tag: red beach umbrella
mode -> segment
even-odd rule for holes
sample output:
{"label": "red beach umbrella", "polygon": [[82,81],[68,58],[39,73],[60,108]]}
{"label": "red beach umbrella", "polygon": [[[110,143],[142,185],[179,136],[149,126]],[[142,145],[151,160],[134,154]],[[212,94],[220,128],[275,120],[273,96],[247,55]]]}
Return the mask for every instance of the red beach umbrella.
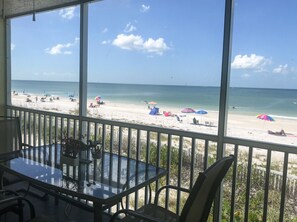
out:
{"label": "red beach umbrella", "polygon": [[96,101],[100,101],[101,99],[101,97],[100,96],[96,96],[95,99]]}

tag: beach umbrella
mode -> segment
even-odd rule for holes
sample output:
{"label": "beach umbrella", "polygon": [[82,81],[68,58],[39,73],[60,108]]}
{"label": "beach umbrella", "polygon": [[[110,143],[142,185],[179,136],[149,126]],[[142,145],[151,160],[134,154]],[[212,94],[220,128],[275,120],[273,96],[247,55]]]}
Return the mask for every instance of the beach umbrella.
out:
{"label": "beach umbrella", "polygon": [[154,101],[151,101],[147,103],[150,105],[156,105],[158,103]]}
{"label": "beach umbrella", "polygon": [[270,116],[266,114],[261,114],[257,115],[257,118],[265,121],[274,121],[274,119]]}
{"label": "beach umbrella", "polygon": [[146,104],[150,105],[148,107],[150,110],[151,106],[156,107],[154,106],[158,103],[154,101],[151,101]]}
{"label": "beach umbrella", "polygon": [[[201,115],[204,115],[209,113],[205,110],[198,110],[194,113]],[[201,117],[200,121],[202,122],[202,116]]]}
{"label": "beach umbrella", "polygon": [[184,109],[180,111],[183,113],[195,113],[195,110],[191,108],[184,108]]}
{"label": "beach umbrella", "polygon": [[96,96],[95,99],[96,101],[100,101],[101,99],[101,97],[100,96]]}
{"label": "beach umbrella", "polygon": [[204,110],[199,110],[194,113],[198,114],[202,114],[200,115],[208,114],[208,112]]}
{"label": "beach umbrella", "polygon": [[[257,118],[265,121],[266,123],[266,121],[271,122],[275,120],[270,116],[266,114],[260,114],[256,116],[258,117]],[[264,127],[266,128],[265,125]]]}

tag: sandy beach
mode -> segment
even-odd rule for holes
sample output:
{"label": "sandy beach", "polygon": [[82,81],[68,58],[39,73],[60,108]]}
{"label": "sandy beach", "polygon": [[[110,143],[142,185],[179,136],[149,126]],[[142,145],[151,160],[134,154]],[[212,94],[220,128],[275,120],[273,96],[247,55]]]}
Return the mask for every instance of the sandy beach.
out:
{"label": "sandy beach", "polygon": [[[139,102],[139,104],[120,104],[105,100],[103,105],[96,105],[96,100],[88,100],[88,106],[92,103],[96,106],[94,107],[88,107],[88,113],[89,116],[111,120],[123,121],[161,127],[198,132],[209,134],[217,134],[218,127],[218,112],[212,111],[208,111],[208,114],[200,115],[193,113],[182,113],[180,108],[173,108],[161,107],[159,111],[159,115],[149,115],[150,109],[148,109],[148,105],[143,102]],[[273,116],[275,121],[266,121],[258,119],[254,116],[236,114],[234,112],[228,116],[228,136],[236,137],[261,141],[291,145],[297,145],[297,119],[289,119]],[[78,113],[78,102],[67,97],[47,97],[40,95],[25,94],[17,93],[19,94],[12,93],[12,104],[17,106],[42,110],[52,111],[62,113]],[[268,134],[268,130],[279,132],[283,128],[287,136],[281,136]],[[167,117],[163,115],[164,111],[171,112],[172,116]],[[200,122],[199,124],[193,125],[193,118]],[[177,117],[178,115],[181,121],[178,121]]]}

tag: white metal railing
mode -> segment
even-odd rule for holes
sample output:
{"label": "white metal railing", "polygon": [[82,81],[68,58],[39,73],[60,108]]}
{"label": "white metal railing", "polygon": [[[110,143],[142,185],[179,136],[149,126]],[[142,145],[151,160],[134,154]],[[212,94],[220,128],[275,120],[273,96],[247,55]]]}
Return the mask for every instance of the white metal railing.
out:
{"label": "white metal railing", "polygon": [[[77,116],[41,111],[18,107],[8,106],[7,113],[12,116],[17,116],[21,119],[22,138],[24,142],[34,146],[55,143],[59,143],[64,136],[78,138],[82,136],[87,140],[99,140],[106,151],[128,156],[138,160],[152,163],[157,166],[165,167],[168,171],[167,177],[154,183],[154,192],[160,185],[171,184],[188,188],[192,187],[199,172],[205,169],[216,160],[218,151],[217,142],[219,136],[143,125]],[[222,208],[222,221],[290,221],[296,219],[294,203],[296,197],[296,178],[297,166],[294,162],[297,156],[297,147],[248,140],[228,137],[224,137],[224,155],[234,154],[236,158],[233,168],[228,174],[224,181]],[[180,193],[164,193],[162,202],[165,206],[179,213],[186,198]],[[149,192],[146,188],[126,197],[125,203],[127,208],[138,208],[149,200]],[[169,201],[169,197],[177,200],[176,206]],[[119,205],[112,210],[120,209]]]}

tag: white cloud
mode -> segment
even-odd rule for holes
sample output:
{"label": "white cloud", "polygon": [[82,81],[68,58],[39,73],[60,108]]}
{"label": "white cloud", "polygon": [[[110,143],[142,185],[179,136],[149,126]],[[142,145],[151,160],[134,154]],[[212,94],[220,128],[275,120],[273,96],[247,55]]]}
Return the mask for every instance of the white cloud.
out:
{"label": "white cloud", "polygon": [[163,38],[159,38],[156,40],[155,40],[151,38],[150,38],[145,42],[144,42],[143,46],[146,51],[155,53],[160,54],[160,53],[162,54],[164,49],[165,50],[168,49],[168,48]]}
{"label": "white cloud", "polygon": [[59,44],[56,45],[50,48],[47,48],[46,47],[45,52],[52,55],[62,54],[67,54],[65,55],[73,54],[71,53],[73,52],[68,49],[74,46],[74,45],[78,44],[79,40],[79,39],[80,38],[76,37],[73,43]]}
{"label": "white cloud", "polygon": [[252,69],[256,71],[263,71],[264,66],[265,66],[270,63],[270,60],[265,58],[265,57],[254,54],[249,55],[236,55],[233,62],[232,61],[231,67],[235,69]]}
{"label": "white cloud", "polygon": [[146,12],[151,8],[149,7],[151,6],[142,4],[141,8],[141,12]]}
{"label": "white cloud", "polygon": [[128,35],[123,34],[119,34],[116,39],[113,40],[112,44],[122,49],[129,50],[143,51],[149,53],[153,53],[157,54],[162,55],[164,51],[168,50],[169,48],[166,44],[163,38],[159,38],[155,40],[151,38],[150,38],[146,41],[144,41],[142,37],[138,35],[137,36],[132,34]]}
{"label": "white cloud", "polygon": [[136,27],[134,26],[130,23],[128,23],[125,28],[124,31],[125,32],[127,33],[132,32],[136,30]]}
{"label": "white cloud", "polygon": [[277,67],[273,69],[273,73],[281,74],[285,74],[289,73],[288,65],[286,64],[284,65],[280,65]]}
{"label": "white cloud", "polygon": [[16,46],[15,44],[11,43],[11,50],[14,50]]}
{"label": "white cloud", "polygon": [[141,36],[136,36],[132,34],[131,35],[119,34],[115,40],[113,40],[112,44],[119,47],[123,49],[129,50],[133,50],[138,49],[136,50],[141,50],[143,46],[143,40]]}
{"label": "white cloud", "polygon": [[74,15],[75,11],[75,7],[73,6],[74,7],[70,7],[63,9],[59,10],[59,14],[62,18],[69,19],[69,20],[73,18],[75,14]]}
{"label": "white cloud", "polygon": [[109,40],[105,40],[100,43],[104,45],[111,43],[111,41]]}

